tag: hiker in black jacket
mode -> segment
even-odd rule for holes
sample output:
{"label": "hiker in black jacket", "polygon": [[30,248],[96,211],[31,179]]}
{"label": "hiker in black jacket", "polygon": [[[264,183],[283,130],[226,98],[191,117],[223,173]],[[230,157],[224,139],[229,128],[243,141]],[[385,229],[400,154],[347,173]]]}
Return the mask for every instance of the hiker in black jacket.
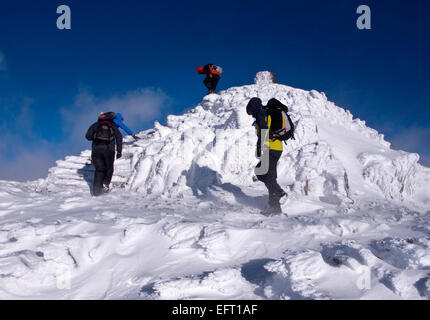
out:
{"label": "hiker in black jacket", "polygon": [[115,146],[117,154],[115,158],[119,159],[122,155],[122,146],[123,138],[117,126],[113,124],[110,120],[101,120],[91,125],[86,134],[86,139],[92,142],[92,153],[91,157],[95,170],[93,188],[93,195],[96,196],[100,195],[104,192],[109,191],[109,186],[114,172]]}
{"label": "hiker in black jacket", "polygon": [[[277,182],[277,165],[283,151],[283,145],[281,141],[270,137],[270,130],[272,126],[272,120],[275,121],[269,113],[264,109],[260,98],[254,97],[248,102],[246,109],[247,113],[252,116],[255,120],[254,124],[258,138],[257,143],[256,156],[260,159],[260,163],[256,166],[256,178],[265,184],[268,190],[269,196],[269,201],[267,206],[261,213],[267,216],[269,215],[282,213],[280,202],[281,198],[286,195],[286,192],[281,188]],[[262,168],[262,163],[265,158],[267,171]],[[272,104],[274,99],[271,99]]]}
{"label": "hiker in black jacket", "polygon": [[222,67],[216,66],[212,64],[208,64],[203,67],[198,67],[197,69],[197,73],[206,75],[206,77],[203,81],[208,90],[208,94],[215,94],[216,92],[216,88],[221,76],[222,71]]}

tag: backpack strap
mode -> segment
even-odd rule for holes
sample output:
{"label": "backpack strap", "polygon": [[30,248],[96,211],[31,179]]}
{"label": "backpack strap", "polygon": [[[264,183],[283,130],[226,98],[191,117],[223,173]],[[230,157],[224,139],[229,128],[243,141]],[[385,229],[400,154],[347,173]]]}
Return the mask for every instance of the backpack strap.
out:
{"label": "backpack strap", "polygon": [[268,115],[265,117],[266,123],[268,128],[266,132],[266,136],[264,138],[264,142],[266,142],[266,140],[269,144],[269,140],[272,139],[272,133],[270,127],[271,129],[272,120],[270,115]]}

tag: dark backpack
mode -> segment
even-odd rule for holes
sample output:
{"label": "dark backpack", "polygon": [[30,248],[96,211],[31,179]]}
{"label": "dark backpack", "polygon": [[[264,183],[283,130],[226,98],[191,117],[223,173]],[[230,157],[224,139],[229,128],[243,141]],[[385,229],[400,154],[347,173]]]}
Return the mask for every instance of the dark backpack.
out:
{"label": "dark backpack", "polygon": [[268,115],[272,116],[271,117],[270,138],[275,139],[282,141],[286,141],[290,139],[295,140],[294,135],[294,131],[295,127],[293,122],[288,114],[288,107],[282,104],[281,102],[274,98],[269,100],[269,101],[265,109]]}
{"label": "dark backpack", "polygon": [[112,126],[112,123],[109,121],[102,121],[100,122],[99,122],[94,134],[94,141],[98,142],[109,143],[114,140],[114,134]]}

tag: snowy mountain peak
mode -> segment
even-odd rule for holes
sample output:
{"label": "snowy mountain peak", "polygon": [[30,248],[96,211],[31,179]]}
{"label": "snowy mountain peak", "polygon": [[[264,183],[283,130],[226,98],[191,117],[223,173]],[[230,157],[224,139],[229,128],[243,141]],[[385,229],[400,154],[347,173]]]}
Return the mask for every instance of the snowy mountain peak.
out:
{"label": "snowy mountain peak", "polygon": [[257,85],[265,85],[275,83],[275,74],[269,71],[262,71],[257,73],[254,79],[254,83]]}
{"label": "snowy mountain peak", "polygon": [[[114,183],[127,189],[154,196],[161,194],[175,197],[190,193],[196,195],[207,194],[211,187],[228,183],[239,186],[253,186],[252,178],[254,167],[258,161],[254,156],[256,137],[252,124],[253,120],[245,111],[248,101],[253,97],[260,97],[265,104],[273,96],[289,107],[291,116],[296,126],[295,140],[288,141],[278,167],[279,181],[292,195],[299,197],[312,197],[332,203],[343,204],[353,202],[363,197],[373,197],[408,202],[414,207],[426,210],[430,197],[428,193],[429,169],[417,164],[420,156],[390,149],[390,144],[375,130],[367,127],[364,121],[354,119],[350,112],[337,106],[322,93],[315,90],[307,91],[273,83],[273,73],[263,70],[255,75],[255,84],[230,88],[217,94],[211,94],[204,97],[202,102],[185,114],[168,116],[165,127],[156,121],[154,128],[140,133],[141,141],[133,142],[127,137],[123,159],[116,162]],[[70,157],[58,162],[58,166],[52,169],[44,184],[49,190],[55,190],[57,184],[79,185],[87,189],[91,182],[92,169],[89,161],[90,151],[84,151],[80,157]]]}
{"label": "snowy mountain peak", "polygon": [[[91,197],[90,190],[94,173],[89,150],[59,161],[46,178],[27,184],[4,182],[0,186],[0,298],[125,299],[310,299],[430,299],[429,269],[430,265],[430,170],[418,164],[418,155],[390,149],[383,136],[315,90],[305,91],[272,82],[268,71],[256,74],[255,84],[236,87],[204,97],[201,103],[182,115],[169,115],[165,126],[155,121],[154,128],[139,133],[139,142],[126,136],[122,158],[116,161],[112,192],[100,197]],[[259,213],[267,202],[267,191],[262,183],[251,181],[257,160],[254,156],[256,137],[251,117],[245,113],[246,105],[251,97],[260,97],[265,104],[272,96],[287,105],[296,127],[295,140],[287,142],[278,166],[278,182],[288,193],[281,204],[284,215],[265,217]]]}

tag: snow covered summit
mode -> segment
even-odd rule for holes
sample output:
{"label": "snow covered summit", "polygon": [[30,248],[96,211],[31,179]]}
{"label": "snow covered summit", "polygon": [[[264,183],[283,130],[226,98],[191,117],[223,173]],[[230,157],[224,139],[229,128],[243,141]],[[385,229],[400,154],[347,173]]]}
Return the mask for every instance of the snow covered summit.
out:
{"label": "snow covered summit", "polygon": [[[245,107],[251,97],[260,97],[265,104],[273,96],[289,107],[292,118],[296,125],[296,140],[288,142],[278,168],[280,184],[286,186],[297,196],[305,195],[319,198],[323,201],[340,203],[352,201],[359,198],[372,196],[408,202],[412,206],[419,207],[430,201],[430,170],[418,164],[419,155],[392,150],[381,134],[365,126],[364,122],[353,118],[350,112],[338,107],[327,99],[325,95],[314,90],[306,91],[274,83],[272,73],[265,71],[257,73],[254,85],[233,88],[206,96],[201,103],[184,115],[168,116],[166,127],[156,122],[154,129],[140,133],[141,141],[126,145],[123,160],[117,161],[114,182],[129,190],[133,190],[149,195],[165,194],[176,195],[189,191],[204,193],[209,186],[219,184],[252,185],[253,170],[257,161],[254,156],[256,138],[251,117],[246,114]],[[66,162],[60,161],[57,168],[52,169],[47,181],[48,190],[55,190],[55,186],[62,182],[73,185],[89,186],[78,175],[92,174],[89,165],[89,151],[85,151],[80,157],[68,157]]]}
{"label": "snow covered summit", "polygon": [[[89,150],[59,161],[46,178],[29,183],[3,182],[0,186],[0,298],[167,299],[430,299],[430,169],[418,164],[418,155],[392,149],[383,136],[328,100],[324,93],[302,90],[275,83],[272,73],[265,71],[256,75],[254,84],[233,88],[206,96],[201,103],[183,115],[170,115],[164,126],[156,122],[153,129],[141,132],[139,142],[126,137],[122,158],[116,161],[112,192],[101,197],[90,197],[93,172]],[[251,117],[246,114],[245,107],[251,97],[260,97],[265,104],[273,96],[289,107],[291,116],[296,126],[295,140],[288,142],[278,166],[278,182],[289,194],[281,205],[286,214],[267,218],[259,214],[267,202],[267,192],[263,184],[251,181],[257,160],[254,156],[256,138]]]}

